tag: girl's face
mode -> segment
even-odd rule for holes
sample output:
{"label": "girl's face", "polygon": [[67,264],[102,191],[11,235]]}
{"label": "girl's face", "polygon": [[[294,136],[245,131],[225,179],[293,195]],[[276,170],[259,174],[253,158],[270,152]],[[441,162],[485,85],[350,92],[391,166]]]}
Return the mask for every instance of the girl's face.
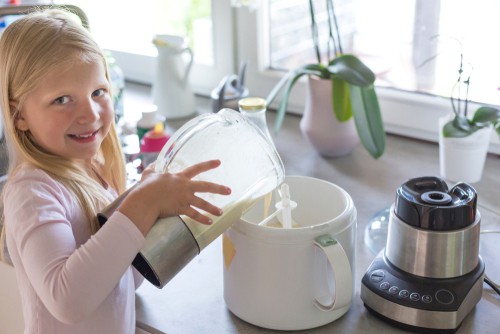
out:
{"label": "girl's face", "polygon": [[113,110],[109,84],[106,78],[104,65],[99,60],[87,63],[78,61],[68,66],[57,66],[41,79],[35,89],[28,94],[20,112],[20,117],[16,122],[16,127],[22,131],[30,131],[36,143],[52,154],[74,160],[81,160],[88,161],[95,157],[104,138],[107,134],[113,120]]}

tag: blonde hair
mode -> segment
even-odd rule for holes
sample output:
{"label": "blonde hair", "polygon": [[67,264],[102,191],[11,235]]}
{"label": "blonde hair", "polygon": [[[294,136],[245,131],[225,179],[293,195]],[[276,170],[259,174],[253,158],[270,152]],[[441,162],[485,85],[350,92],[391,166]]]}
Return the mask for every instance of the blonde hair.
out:
{"label": "blonde hair", "polygon": [[[105,58],[102,51],[85,28],[66,11],[57,8],[30,13],[8,26],[0,39],[0,106],[2,111],[5,139],[9,160],[8,173],[10,177],[22,163],[27,163],[45,171],[52,177],[66,186],[75,196],[88,219],[93,234],[99,229],[96,213],[108,203],[101,185],[93,179],[83,167],[68,159],[43,151],[33,140],[29,132],[16,129],[15,123],[27,95],[40,83],[40,79],[57,66],[77,60],[85,62],[101,61],[106,70],[106,78],[110,81]],[[109,132],[104,139],[94,163],[94,167],[101,171],[101,176],[119,193],[125,191],[125,164],[114,124],[112,124]],[[4,240],[5,226],[2,231],[2,240]],[[4,248],[2,242],[0,252]]]}

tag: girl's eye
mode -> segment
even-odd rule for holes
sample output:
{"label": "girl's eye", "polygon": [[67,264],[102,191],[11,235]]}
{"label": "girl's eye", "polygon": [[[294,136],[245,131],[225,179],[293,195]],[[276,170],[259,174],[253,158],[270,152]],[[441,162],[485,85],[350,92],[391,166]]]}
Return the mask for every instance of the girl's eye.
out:
{"label": "girl's eye", "polygon": [[92,93],[93,98],[94,97],[97,97],[102,95],[106,92],[105,91],[104,89],[98,89],[96,90]]}
{"label": "girl's eye", "polygon": [[65,104],[69,102],[69,97],[67,96],[63,96],[56,98],[54,101],[55,104]]}

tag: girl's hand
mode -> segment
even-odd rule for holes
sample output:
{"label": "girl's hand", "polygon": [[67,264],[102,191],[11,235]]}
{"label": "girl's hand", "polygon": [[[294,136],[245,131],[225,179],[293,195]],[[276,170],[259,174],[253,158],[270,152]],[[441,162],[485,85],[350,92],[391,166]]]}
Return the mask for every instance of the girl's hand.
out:
{"label": "girl's hand", "polygon": [[212,220],[195,209],[197,208],[216,216],[222,215],[222,210],[197,196],[196,193],[211,193],[223,195],[228,195],[232,191],[228,187],[205,181],[191,180],[196,176],[202,173],[218,167],[220,164],[220,160],[210,160],[189,167],[178,173],[156,173],[151,165],[143,172],[142,180],[130,193],[119,206],[118,210],[134,222],[145,236],[157,218],[169,217],[183,214],[203,224],[211,224]]}

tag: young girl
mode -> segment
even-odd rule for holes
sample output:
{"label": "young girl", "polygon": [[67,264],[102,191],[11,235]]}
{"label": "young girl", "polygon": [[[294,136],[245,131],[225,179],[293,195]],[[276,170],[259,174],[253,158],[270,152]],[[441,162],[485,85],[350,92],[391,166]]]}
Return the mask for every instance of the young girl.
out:
{"label": "young girl", "polygon": [[204,224],[210,224],[211,220],[196,209],[216,215],[222,214],[220,209],[197,197],[196,193],[208,192],[223,195],[231,193],[228,187],[211,183],[192,180],[196,175],[218,167],[219,161],[209,161],[192,166],[177,174],[157,174],[150,168],[145,171],[142,179],[101,229],[96,219],[96,213],[125,189],[124,163],[114,126],[110,83],[104,56],[87,31],[65,12],[52,10],[30,14],[12,23],[5,31],[0,40],[0,97],[6,143],[9,155],[9,177],[3,193],[6,241],[9,253],[15,268],[22,299],[26,333],[135,333],[135,289],[141,281],[130,264],[143,245],[147,232],[158,218],[184,214]]}

